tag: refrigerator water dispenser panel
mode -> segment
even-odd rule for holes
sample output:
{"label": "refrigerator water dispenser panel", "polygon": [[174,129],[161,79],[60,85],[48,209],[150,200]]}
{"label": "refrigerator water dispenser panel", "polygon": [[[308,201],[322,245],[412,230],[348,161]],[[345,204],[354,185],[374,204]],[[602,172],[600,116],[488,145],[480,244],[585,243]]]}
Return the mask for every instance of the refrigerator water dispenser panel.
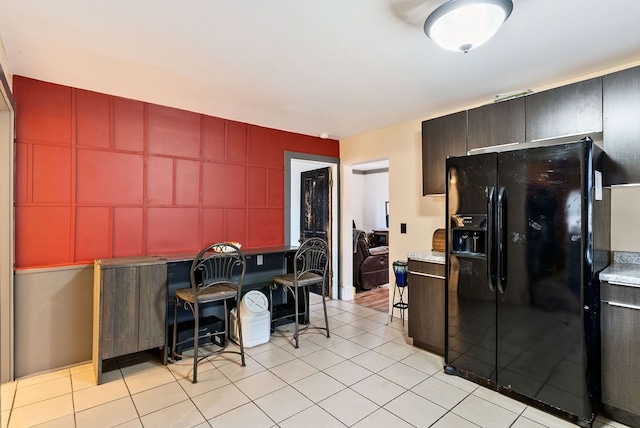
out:
{"label": "refrigerator water dispenser panel", "polygon": [[481,256],[485,255],[486,251],[486,239],[487,219],[486,215],[481,214],[479,215],[451,215],[451,221],[452,239],[451,248],[453,253]]}

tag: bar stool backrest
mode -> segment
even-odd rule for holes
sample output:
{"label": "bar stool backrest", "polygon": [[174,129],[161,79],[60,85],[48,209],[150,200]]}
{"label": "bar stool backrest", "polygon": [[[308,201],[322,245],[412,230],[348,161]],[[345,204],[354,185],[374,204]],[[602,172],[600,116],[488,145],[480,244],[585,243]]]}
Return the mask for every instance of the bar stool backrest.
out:
{"label": "bar stool backrest", "polygon": [[190,277],[192,289],[196,296],[204,292],[209,288],[218,284],[224,284],[229,285],[237,289],[239,301],[241,294],[241,289],[244,282],[244,278],[246,271],[246,258],[242,251],[234,245],[229,243],[217,243],[205,248],[197,255],[192,264]]}
{"label": "bar stool backrest", "polygon": [[297,280],[306,273],[313,273],[323,277],[322,286],[322,293],[326,292],[325,288],[327,284],[327,280],[329,260],[328,244],[321,238],[307,238],[298,249],[295,256],[295,263],[294,274]]}

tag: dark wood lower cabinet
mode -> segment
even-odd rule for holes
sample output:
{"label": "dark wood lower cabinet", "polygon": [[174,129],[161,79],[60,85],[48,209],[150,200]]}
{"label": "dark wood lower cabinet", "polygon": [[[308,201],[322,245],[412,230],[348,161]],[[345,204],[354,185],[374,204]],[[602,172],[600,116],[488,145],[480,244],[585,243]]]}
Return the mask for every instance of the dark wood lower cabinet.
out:
{"label": "dark wood lower cabinet", "polygon": [[163,347],[165,343],[166,319],[167,266],[165,261],[157,257],[148,257],[96,260],[94,264],[94,298],[93,347],[92,358],[97,383],[101,384],[103,360],[145,350]]}
{"label": "dark wood lower cabinet", "polygon": [[445,316],[445,288],[444,265],[435,263],[413,260],[409,260],[409,271],[408,288],[409,292],[408,323],[408,334],[413,340],[414,345],[444,356]]}
{"label": "dark wood lower cabinet", "polygon": [[634,427],[640,427],[640,334],[640,287],[620,284],[603,282],[601,289],[602,302],[601,309],[602,381],[602,400],[604,413],[609,417],[615,420]]}

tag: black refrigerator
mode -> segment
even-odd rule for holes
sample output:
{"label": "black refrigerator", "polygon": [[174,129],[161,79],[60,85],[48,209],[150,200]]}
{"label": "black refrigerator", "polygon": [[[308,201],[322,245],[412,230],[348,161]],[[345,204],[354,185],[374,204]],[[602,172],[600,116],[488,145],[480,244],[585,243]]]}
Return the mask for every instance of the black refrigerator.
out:
{"label": "black refrigerator", "polygon": [[600,389],[599,285],[596,275],[609,264],[610,191],[602,187],[603,152],[589,137],[579,141],[544,146],[522,145],[530,148],[447,158],[447,180],[446,196],[447,228],[447,307],[445,369],[447,373],[464,377],[581,425],[589,425],[597,412]]}

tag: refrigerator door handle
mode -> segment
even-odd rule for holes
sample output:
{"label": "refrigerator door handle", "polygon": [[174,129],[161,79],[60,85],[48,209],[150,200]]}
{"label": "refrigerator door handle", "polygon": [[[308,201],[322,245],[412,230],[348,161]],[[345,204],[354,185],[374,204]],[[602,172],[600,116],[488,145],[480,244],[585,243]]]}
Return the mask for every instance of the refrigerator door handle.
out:
{"label": "refrigerator door handle", "polygon": [[487,228],[486,232],[487,240],[487,280],[489,289],[493,292],[495,292],[495,280],[496,278],[494,260],[495,255],[494,242],[494,225],[495,187],[491,186],[488,190],[487,197]]}
{"label": "refrigerator door handle", "polygon": [[504,294],[506,287],[507,278],[506,267],[506,238],[505,234],[506,228],[506,217],[505,213],[506,203],[506,192],[504,187],[500,187],[497,196],[496,223],[496,242],[497,254],[496,258],[497,284],[498,293]]}

